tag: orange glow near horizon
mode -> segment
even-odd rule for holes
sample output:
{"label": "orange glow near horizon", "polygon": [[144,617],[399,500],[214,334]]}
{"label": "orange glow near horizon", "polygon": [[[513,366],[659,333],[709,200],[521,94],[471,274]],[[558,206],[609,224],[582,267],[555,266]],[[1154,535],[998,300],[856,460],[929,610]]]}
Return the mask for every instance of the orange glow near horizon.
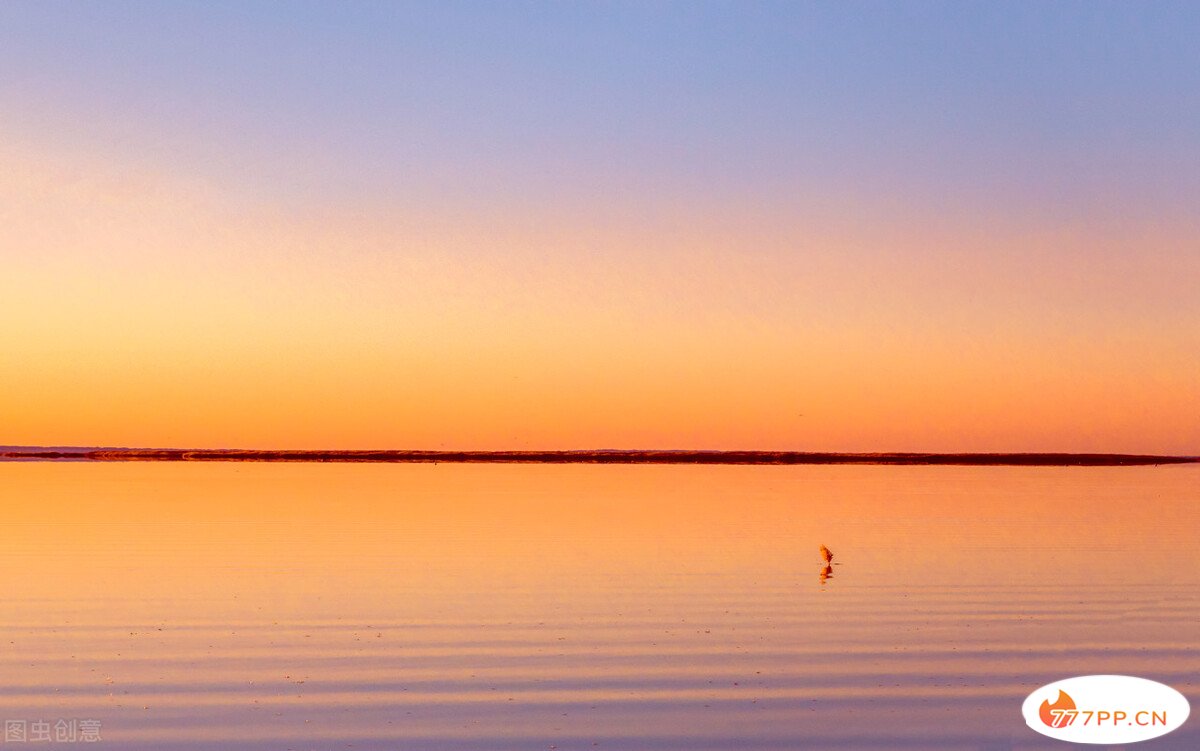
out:
{"label": "orange glow near horizon", "polygon": [[307,215],[264,201],[233,200],[216,187],[160,167],[122,165],[27,145],[0,149],[0,199],[5,207],[0,413],[5,444],[276,448],[427,448],[432,449],[719,448],[866,451],[1076,451],[1200,453],[1200,309],[1194,227],[1183,223],[1048,225],[1028,220],[983,232],[967,220],[898,215],[858,224],[851,209],[797,216],[777,207],[704,206],[648,216],[618,201],[556,211],[433,212],[419,206],[329,206]]}

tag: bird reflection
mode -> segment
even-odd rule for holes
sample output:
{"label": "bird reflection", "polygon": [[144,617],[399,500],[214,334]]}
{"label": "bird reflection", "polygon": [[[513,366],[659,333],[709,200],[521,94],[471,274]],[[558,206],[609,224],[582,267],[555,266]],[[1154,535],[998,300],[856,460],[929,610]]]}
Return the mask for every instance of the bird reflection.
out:
{"label": "bird reflection", "polygon": [[828,579],[833,576],[832,562],[833,554],[823,543],[819,548],[820,555],[823,561],[823,566],[819,573],[819,583],[824,585]]}

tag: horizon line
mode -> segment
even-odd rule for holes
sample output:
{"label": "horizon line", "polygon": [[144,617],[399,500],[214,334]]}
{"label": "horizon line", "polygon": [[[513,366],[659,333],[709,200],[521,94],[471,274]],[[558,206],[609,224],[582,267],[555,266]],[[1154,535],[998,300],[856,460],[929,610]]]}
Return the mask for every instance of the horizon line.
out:
{"label": "horizon line", "polygon": [[1200,456],[1110,453],[1038,452],[821,452],[799,451],[664,449],[486,450],[255,449],[185,449],[7,446],[0,449],[0,461],[163,461],[167,462],[196,461],[346,463],[484,463],[592,464],[824,465],[836,464],[995,466],[1127,466],[1200,463]]}

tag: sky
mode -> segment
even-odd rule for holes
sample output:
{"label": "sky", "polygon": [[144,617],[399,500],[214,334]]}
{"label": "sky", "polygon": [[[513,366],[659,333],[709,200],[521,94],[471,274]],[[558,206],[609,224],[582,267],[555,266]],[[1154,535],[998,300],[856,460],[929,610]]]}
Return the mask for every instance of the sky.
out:
{"label": "sky", "polygon": [[1197,3],[1018,2],[1006,3],[496,3],[40,2],[0,2],[0,444],[188,447],[498,449],[715,448],[863,451],[1095,451],[1200,454],[1200,34]]}

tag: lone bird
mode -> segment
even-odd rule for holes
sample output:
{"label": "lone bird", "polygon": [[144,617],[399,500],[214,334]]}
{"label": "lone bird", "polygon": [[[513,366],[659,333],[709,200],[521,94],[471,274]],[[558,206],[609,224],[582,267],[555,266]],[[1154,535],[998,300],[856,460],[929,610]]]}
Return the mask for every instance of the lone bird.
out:
{"label": "lone bird", "polygon": [[830,564],[833,558],[833,554],[825,545],[821,545],[819,549],[822,558],[826,564]]}

